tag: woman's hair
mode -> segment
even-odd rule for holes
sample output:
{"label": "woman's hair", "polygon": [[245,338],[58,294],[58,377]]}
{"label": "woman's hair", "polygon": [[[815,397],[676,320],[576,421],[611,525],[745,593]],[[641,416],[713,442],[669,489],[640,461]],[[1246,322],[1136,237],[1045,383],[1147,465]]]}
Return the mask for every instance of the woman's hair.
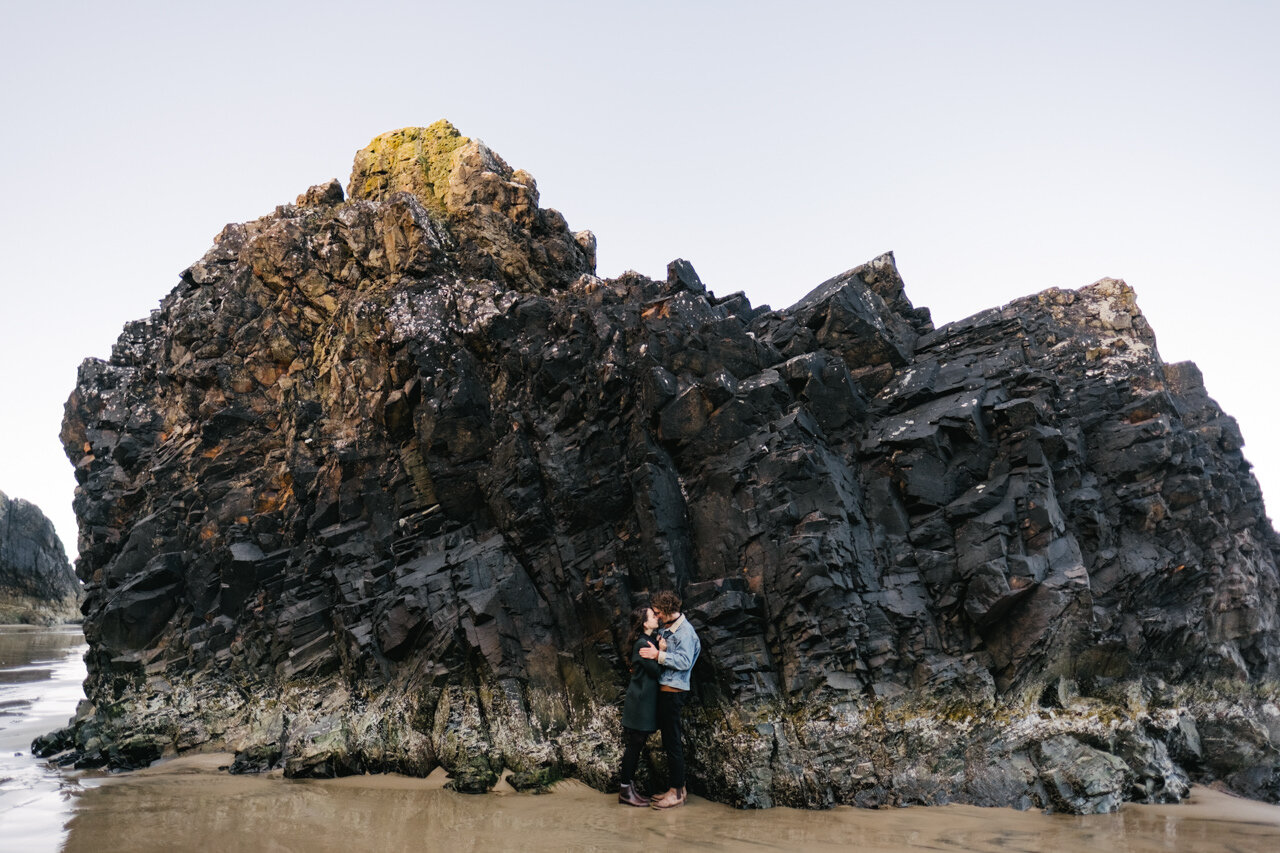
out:
{"label": "woman's hair", "polygon": [[624,653],[626,661],[630,669],[632,652],[636,643],[645,632],[645,624],[649,610],[649,606],[641,606],[632,611],[630,619],[630,630],[625,644]]}

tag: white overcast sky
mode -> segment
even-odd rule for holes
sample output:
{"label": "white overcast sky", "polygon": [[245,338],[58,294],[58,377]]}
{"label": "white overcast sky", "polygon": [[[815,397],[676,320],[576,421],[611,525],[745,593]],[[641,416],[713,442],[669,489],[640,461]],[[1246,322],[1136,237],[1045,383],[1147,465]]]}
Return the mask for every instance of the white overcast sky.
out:
{"label": "white overcast sky", "polygon": [[1077,288],[1109,275],[1134,286],[1166,361],[1193,360],[1203,369],[1210,395],[1240,421],[1249,458],[1274,507],[1280,480],[1273,342],[1280,333],[1280,49],[1280,2],[910,2],[429,2],[0,2],[0,295],[0,491],[40,504],[74,553],[73,476],[57,439],[63,406],[83,357],[106,357],[124,322],[147,315],[227,222],[254,219],[332,176],[346,183],[353,153],[380,132],[446,118],[537,178],[544,203],[598,236],[601,275],[632,269],[661,278],[668,260],[684,256],[717,294],[744,290],[754,303],[785,307],[826,278],[893,249],[913,303],[930,307],[938,325],[1049,287]]}

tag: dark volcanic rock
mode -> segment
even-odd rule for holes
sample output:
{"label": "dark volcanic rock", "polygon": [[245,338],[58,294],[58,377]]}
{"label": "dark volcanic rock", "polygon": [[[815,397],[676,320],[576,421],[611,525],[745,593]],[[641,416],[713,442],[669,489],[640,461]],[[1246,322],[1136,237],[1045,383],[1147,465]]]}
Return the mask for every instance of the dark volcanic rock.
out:
{"label": "dark volcanic rock", "polygon": [[1122,800],[1178,800],[1192,779],[1221,779],[1254,794],[1273,792],[1280,736],[1276,542],[1234,424],[1209,398],[1193,365],[1164,365],[1130,287],[1108,279],[1077,291],[1048,291],[937,329],[907,298],[890,254],[829,280],[787,311],[756,310],[741,293],[717,299],[685,260],[672,262],[666,280],[594,277],[594,238],[538,206],[534,181],[444,124],[383,135],[359,155],[346,198],[335,181],[256,222],[229,226],[149,319],[128,325],[109,361],[85,361],[62,432],[77,473],[91,701],[62,740],[82,762],[132,766],[156,754],[210,747],[234,749],[238,771],[280,766],[292,776],[448,769],[458,790],[485,791],[506,773],[529,788],[568,774],[602,787],[612,783],[619,751],[623,615],[652,589],[677,588],[705,644],[688,713],[693,789],[739,806],[973,802],[1085,812],[1113,809]]}
{"label": "dark volcanic rock", "polygon": [[20,499],[11,499],[0,491],[0,624],[12,623],[45,624],[80,620],[81,587],[52,524],[37,506]]}

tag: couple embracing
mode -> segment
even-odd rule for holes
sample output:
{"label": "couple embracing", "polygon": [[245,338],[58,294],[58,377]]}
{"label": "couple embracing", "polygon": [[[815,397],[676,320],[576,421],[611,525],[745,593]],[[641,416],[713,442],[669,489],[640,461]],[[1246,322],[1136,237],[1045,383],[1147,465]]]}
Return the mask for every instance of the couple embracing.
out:
{"label": "couple embracing", "polygon": [[[632,677],[627,689],[622,718],[624,745],[619,802],[628,805],[666,809],[683,805],[686,799],[685,770],[680,715],[690,688],[690,674],[700,651],[700,642],[696,632],[681,612],[682,602],[674,592],[660,591],[653,596],[649,606],[634,611],[627,646]],[[669,791],[647,799],[636,790],[634,778],[643,744],[655,730],[660,730],[669,773]]]}

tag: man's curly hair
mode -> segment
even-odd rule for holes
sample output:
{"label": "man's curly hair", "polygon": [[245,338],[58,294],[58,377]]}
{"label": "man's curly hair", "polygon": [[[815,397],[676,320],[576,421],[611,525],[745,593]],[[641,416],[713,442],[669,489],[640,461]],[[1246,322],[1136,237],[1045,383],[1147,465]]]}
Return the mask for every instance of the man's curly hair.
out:
{"label": "man's curly hair", "polygon": [[682,602],[680,598],[675,592],[667,590],[663,590],[654,594],[650,601],[650,607],[656,611],[660,611],[669,615],[681,612]]}

